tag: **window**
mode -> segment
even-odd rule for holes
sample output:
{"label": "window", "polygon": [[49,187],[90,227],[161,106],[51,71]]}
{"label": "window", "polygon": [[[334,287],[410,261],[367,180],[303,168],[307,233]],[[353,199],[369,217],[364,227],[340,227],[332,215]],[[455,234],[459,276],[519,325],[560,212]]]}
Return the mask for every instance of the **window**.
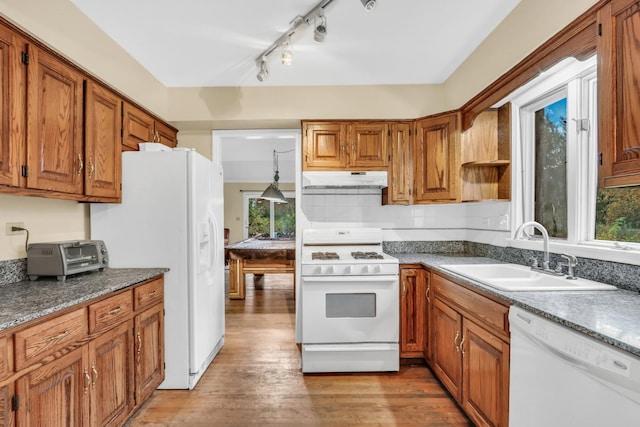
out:
{"label": "window", "polygon": [[564,61],[514,93],[507,100],[512,103],[512,131],[514,170],[512,208],[512,230],[523,222],[534,220],[543,224],[556,244],[583,245],[612,248],[640,249],[640,220],[640,187],[614,188],[598,188],[597,112],[596,107],[596,59],[594,57],[582,62],[573,59]]}
{"label": "window", "polygon": [[295,193],[283,192],[289,203],[277,203],[265,200],[259,199],[260,192],[244,193],[244,230],[245,234],[244,238],[253,237],[269,237],[273,238],[282,237],[295,237]]}

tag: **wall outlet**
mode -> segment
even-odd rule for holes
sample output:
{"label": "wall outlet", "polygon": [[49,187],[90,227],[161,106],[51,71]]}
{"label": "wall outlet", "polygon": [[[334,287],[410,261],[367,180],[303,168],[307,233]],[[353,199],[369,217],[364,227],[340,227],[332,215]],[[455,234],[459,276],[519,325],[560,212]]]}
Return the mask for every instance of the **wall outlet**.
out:
{"label": "wall outlet", "polygon": [[10,223],[6,223],[6,235],[8,236],[12,235],[16,235],[24,233],[26,231],[20,230],[13,231],[11,227],[17,227],[24,228],[24,223],[22,222],[12,222]]}

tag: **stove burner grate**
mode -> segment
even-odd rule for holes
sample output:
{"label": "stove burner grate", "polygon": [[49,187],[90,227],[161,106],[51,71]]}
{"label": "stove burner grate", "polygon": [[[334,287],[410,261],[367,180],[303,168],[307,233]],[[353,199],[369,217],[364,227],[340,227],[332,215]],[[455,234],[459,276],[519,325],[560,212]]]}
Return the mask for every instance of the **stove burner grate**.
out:
{"label": "stove burner grate", "polygon": [[355,259],[383,259],[383,255],[380,254],[376,252],[367,252],[357,251],[355,252],[351,252],[352,257]]}
{"label": "stove burner grate", "polygon": [[334,260],[339,259],[339,255],[335,252],[314,252],[310,255],[312,256],[312,260]]}

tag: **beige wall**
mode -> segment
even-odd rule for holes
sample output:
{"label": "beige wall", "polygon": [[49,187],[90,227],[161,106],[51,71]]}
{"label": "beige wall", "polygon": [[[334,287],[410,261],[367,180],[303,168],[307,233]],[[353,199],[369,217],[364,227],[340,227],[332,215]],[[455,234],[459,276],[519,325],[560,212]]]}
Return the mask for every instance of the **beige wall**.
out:
{"label": "beige wall", "polygon": [[[230,230],[230,242],[232,243],[243,239],[243,191],[251,191],[262,192],[271,183],[265,182],[263,183],[225,183],[224,188],[224,200],[225,204],[224,209],[224,226]],[[295,191],[295,183],[280,183],[279,188],[283,191]]]}
{"label": "beige wall", "polygon": [[[92,23],[68,0],[0,0],[0,14],[28,31],[67,57],[161,117],[173,122],[180,128],[179,145],[194,147],[205,156],[210,156],[210,129],[296,128],[300,119],[346,118],[413,118],[459,107],[527,55],[556,31],[564,26],[593,4],[596,0],[576,0],[560,2],[552,0],[524,0],[455,72],[444,85],[402,86],[302,87],[203,88],[167,89]],[[0,229],[4,230],[4,222],[23,221],[33,232],[33,241],[77,239],[89,237],[88,205],[67,201],[0,195]],[[0,259],[12,259],[25,257],[22,238],[5,236],[0,242]],[[236,203],[231,195],[227,204],[231,207]],[[238,215],[231,212],[232,226]]]}
{"label": "beige wall", "polygon": [[26,257],[25,246],[25,234],[6,236],[5,227],[6,222],[23,222],[25,227],[29,230],[29,242],[53,241],[79,239],[86,239],[89,235],[89,205],[71,201],[50,199],[35,197],[17,196],[0,194],[0,232],[2,236],[0,240],[0,260],[16,259]]}

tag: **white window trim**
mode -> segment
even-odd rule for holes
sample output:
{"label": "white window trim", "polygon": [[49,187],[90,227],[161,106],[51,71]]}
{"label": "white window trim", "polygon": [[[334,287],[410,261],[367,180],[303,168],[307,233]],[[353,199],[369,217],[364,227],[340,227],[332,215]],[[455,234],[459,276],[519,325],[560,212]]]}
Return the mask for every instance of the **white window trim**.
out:
{"label": "white window trim", "polygon": [[[243,239],[248,239],[248,203],[249,199],[259,198],[262,192],[243,192]],[[270,236],[273,236],[274,232],[275,209],[270,209],[270,230],[269,232]],[[289,199],[295,199],[295,192],[291,191],[282,191],[284,196]],[[275,202],[271,202],[272,206]]]}
{"label": "white window trim", "polygon": [[[631,264],[640,265],[640,244],[625,244],[615,247],[613,242],[595,241],[595,192],[591,190],[597,185],[597,121],[595,91],[596,85],[595,68],[596,58],[594,57],[581,63],[574,59],[564,61],[524,86],[503,102],[512,102],[512,117],[519,117],[522,109],[533,111],[538,104],[533,102],[545,96],[547,103],[558,86],[569,83],[566,91],[569,95],[567,102],[567,158],[576,158],[579,154],[583,158],[576,164],[569,161],[567,172],[567,185],[568,195],[567,206],[569,222],[567,239],[550,239],[550,251],[556,253],[570,253],[577,256]],[[507,246],[531,250],[542,250],[542,240],[535,237],[529,240],[514,239],[514,232],[522,222],[532,220],[533,181],[527,171],[534,167],[534,158],[523,150],[523,139],[527,137],[521,127],[520,120],[516,120],[512,125],[512,182],[513,188],[511,206],[511,237],[506,239]],[[588,132],[578,132],[576,119],[585,118],[588,113],[584,111],[578,111],[578,105],[587,105],[591,106],[590,128]],[[574,80],[576,75],[581,75],[584,93],[592,95],[585,103],[576,101],[576,94],[580,92],[579,82]],[[589,144],[589,150],[579,150],[579,145]],[[588,194],[588,197],[579,197],[579,194]],[[590,167],[581,166],[586,164]]]}

